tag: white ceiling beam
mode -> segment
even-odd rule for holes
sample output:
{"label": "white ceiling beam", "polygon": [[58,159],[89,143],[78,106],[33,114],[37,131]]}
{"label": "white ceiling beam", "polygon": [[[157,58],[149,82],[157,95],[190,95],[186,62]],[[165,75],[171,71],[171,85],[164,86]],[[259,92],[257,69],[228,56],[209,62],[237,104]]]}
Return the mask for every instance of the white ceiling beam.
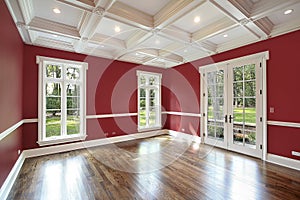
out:
{"label": "white ceiling beam", "polygon": [[150,38],[153,34],[152,32],[148,32],[143,30],[138,30],[133,34],[125,41],[126,45],[127,50],[128,49],[132,49],[139,45],[141,43]]}
{"label": "white ceiling beam", "polygon": [[158,32],[158,35],[165,37],[167,37],[169,39],[171,38],[176,41],[186,43],[190,43],[192,38],[192,36],[191,34],[180,29],[174,26],[169,26],[165,28]]}
{"label": "white ceiling beam", "polygon": [[154,28],[159,30],[162,29],[182,17],[189,12],[190,12],[198,7],[204,3],[206,1],[200,0],[172,0],[159,11],[154,17]]}
{"label": "white ceiling beam", "polygon": [[104,45],[105,47],[105,45],[116,48],[124,50],[126,47],[124,41],[121,40],[116,38],[111,37],[97,33],[91,38],[90,39],[89,41],[97,44]]}
{"label": "white ceiling beam", "polygon": [[153,27],[153,20],[152,16],[151,16],[136,9],[132,7],[120,2],[115,2],[111,7],[106,13],[106,17],[137,27],[142,28],[147,30],[151,30]]}
{"label": "white ceiling beam", "polygon": [[92,2],[88,0],[55,0],[57,1],[73,7],[80,9],[85,11],[92,12],[95,7],[95,4]]}
{"label": "white ceiling beam", "polygon": [[80,35],[76,27],[69,26],[51,21],[44,19],[36,17],[29,23],[28,28],[28,29],[33,30],[40,31],[52,34],[56,34],[63,35],[67,37],[78,39],[80,39]]}
{"label": "white ceiling beam", "polygon": [[18,0],[19,4],[23,17],[25,24],[28,25],[30,23],[34,16],[34,13],[32,1],[30,1]]}
{"label": "white ceiling beam", "polygon": [[[266,29],[263,29],[255,24],[253,25],[257,26],[255,27],[261,30],[262,35],[258,35],[257,32],[256,32],[252,30],[248,27],[246,25],[251,22],[252,22],[250,18],[249,20],[249,12],[251,12],[247,10],[250,8],[244,9],[246,8],[241,8],[242,3],[241,5],[240,1],[242,0],[210,0],[211,3],[228,17],[233,20],[236,24],[244,27],[252,34],[259,39],[268,37],[268,34],[263,31]],[[246,13],[245,9],[246,10],[248,11]]]}
{"label": "white ceiling beam", "polygon": [[104,13],[104,9],[98,7],[94,9],[92,13],[85,12],[82,17],[79,27],[79,32],[82,38],[85,38],[90,39],[95,33],[100,22],[103,17]]}
{"label": "white ceiling beam", "polygon": [[238,26],[238,24],[227,18],[223,18],[207,26],[192,34],[192,40],[198,42],[206,39],[221,33],[229,30],[233,28]]}
{"label": "white ceiling beam", "polygon": [[268,17],[264,17],[264,18],[259,19],[255,21],[254,20],[254,24],[258,27],[265,33],[268,35],[270,35],[272,30],[274,26],[274,25]]}

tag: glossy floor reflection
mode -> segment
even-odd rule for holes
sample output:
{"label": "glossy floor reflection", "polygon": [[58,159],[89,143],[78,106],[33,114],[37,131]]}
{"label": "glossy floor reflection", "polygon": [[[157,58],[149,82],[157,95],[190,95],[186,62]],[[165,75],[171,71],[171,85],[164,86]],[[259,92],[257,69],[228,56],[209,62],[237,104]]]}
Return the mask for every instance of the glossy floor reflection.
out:
{"label": "glossy floor reflection", "polygon": [[71,200],[81,199],[85,200],[102,199],[202,199],[276,199],[300,199],[300,171],[293,170],[267,163],[257,159],[230,152],[166,135],[156,137],[91,148],[35,158],[26,159],[19,175],[9,195],[8,199]]}

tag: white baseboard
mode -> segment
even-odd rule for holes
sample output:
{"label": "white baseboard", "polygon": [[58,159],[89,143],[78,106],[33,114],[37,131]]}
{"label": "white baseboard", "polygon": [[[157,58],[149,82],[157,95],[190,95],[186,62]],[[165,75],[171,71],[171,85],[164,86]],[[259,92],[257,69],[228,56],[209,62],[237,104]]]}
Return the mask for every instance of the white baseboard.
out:
{"label": "white baseboard", "polygon": [[109,144],[120,142],[128,141],[138,139],[156,136],[164,134],[168,134],[168,130],[160,130],[156,131],[151,131],[120,136],[98,139],[94,140],[84,141],[67,144],[52,146],[40,148],[25,150],[24,149],[25,158],[27,158],[39,156],[52,154],[64,152],[81,149],[104,145]]}
{"label": "white baseboard", "polygon": [[299,170],[300,172],[300,161],[298,160],[293,159],[281,156],[280,156],[273,154],[269,154],[268,152],[267,156],[267,160],[266,161],[271,163],[279,165],[290,168],[297,170]]}
{"label": "white baseboard", "polygon": [[2,186],[0,190],[0,199],[1,199],[5,200],[7,197],[18,175],[25,160],[25,156],[24,153],[21,153],[18,159],[14,165],[8,176]]}

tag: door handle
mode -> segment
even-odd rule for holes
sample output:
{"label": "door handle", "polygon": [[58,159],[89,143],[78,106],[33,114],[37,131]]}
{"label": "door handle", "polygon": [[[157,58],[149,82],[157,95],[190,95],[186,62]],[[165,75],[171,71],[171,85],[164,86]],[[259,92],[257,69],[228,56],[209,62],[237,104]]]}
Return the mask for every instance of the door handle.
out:
{"label": "door handle", "polygon": [[233,118],[234,117],[230,115],[229,118],[229,123],[232,123]]}
{"label": "door handle", "polygon": [[229,122],[228,121],[228,116],[226,114],[224,118],[225,119],[225,123]]}

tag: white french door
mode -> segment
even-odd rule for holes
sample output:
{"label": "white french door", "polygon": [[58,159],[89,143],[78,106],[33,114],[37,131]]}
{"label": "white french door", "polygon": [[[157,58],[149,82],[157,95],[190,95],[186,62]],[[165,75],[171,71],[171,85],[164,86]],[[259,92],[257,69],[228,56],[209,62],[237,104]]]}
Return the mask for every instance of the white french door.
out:
{"label": "white french door", "polygon": [[263,114],[262,71],[262,59],[254,58],[231,62],[226,62],[209,66],[204,68],[200,68],[201,78],[201,89],[202,93],[201,104],[202,121],[201,126],[202,136],[205,143],[256,157],[262,158],[263,130],[262,120]]}

